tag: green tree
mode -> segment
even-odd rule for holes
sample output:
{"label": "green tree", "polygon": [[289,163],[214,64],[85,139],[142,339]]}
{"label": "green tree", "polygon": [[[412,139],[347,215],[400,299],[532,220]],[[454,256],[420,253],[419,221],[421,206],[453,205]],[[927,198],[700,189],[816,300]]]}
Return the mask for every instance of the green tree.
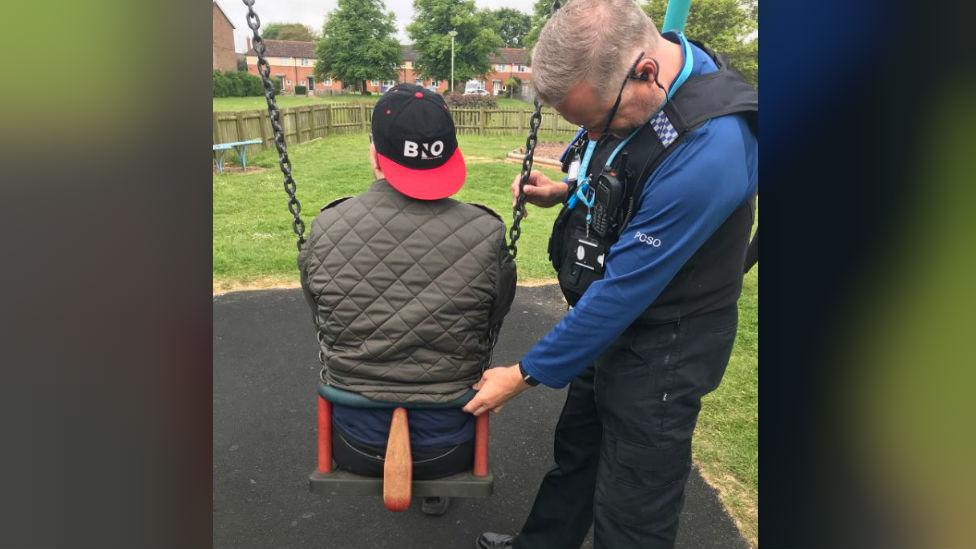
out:
{"label": "green tree", "polygon": [[[531,50],[537,41],[542,28],[550,17],[553,0],[536,0],[531,17],[530,28],[524,40],[524,46]],[[560,0],[560,5],[565,5],[568,0]]]}
{"label": "green tree", "polygon": [[268,39],[306,41],[308,42],[316,40],[315,33],[309,26],[299,23],[294,23],[274,22],[267,25],[262,29],[261,34],[262,38]]}
{"label": "green tree", "polygon": [[504,44],[494,30],[487,25],[485,16],[477,10],[473,0],[413,0],[414,19],[406,29],[418,54],[417,69],[423,77],[441,80],[449,79],[451,71],[451,39],[447,32],[456,30],[454,68],[455,83],[487,73],[489,69],[488,55]]}
{"label": "green tree", "polygon": [[[756,16],[755,1],[740,2],[740,0],[693,0],[683,33],[690,38],[700,41],[717,52],[727,57],[732,67],[753,85],[757,85],[758,71],[758,38],[756,34],[758,26]],[[644,10],[659,27],[663,22],[668,0],[648,0],[643,6]]]}
{"label": "green tree", "polygon": [[514,76],[511,76],[503,82],[507,89],[507,94],[508,98],[512,98],[514,95],[519,94],[519,89],[520,91],[522,85],[522,81],[518,78]]}
{"label": "green tree", "polygon": [[531,16],[518,10],[510,8],[502,8],[495,10],[486,10],[487,22],[500,38],[506,47],[519,48],[524,47],[525,43],[525,38],[530,29],[532,22]]}
{"label": "green tree", "polygon": [[338,0],[337,9],[330,13],[323,27],[322,36],[317,42],[315,74],[318,79],[332,78],[347,83],[357,83],[366,94],[366,79],[394,79],[400,62],[400,47],[396,39],[395,16],[386,10],[382,0]]}

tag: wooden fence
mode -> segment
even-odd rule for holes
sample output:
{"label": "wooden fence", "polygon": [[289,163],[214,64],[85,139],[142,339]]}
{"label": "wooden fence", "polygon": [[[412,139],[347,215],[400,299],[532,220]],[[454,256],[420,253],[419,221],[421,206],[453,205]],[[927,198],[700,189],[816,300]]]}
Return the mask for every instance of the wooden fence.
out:
{"label": "wooden fence", "polygon": [[[287,143],[292,144],[330,135],[369,131],[373,105],[351,103],[347,104],[325,104],[295,107],[280,109]],[[451,108],[458,134],[493,135],[522,135],[527,134],[531,112],[511,109],[487,109]],[[266,109],[234,112],[213,112],[213,144],[258,139],[263,140],[258,150],[273,149],[273,133]],[[578,128],[564,120],[558,113],[549,109],[543,109],[540,133],[558,133],[572,136]]]}

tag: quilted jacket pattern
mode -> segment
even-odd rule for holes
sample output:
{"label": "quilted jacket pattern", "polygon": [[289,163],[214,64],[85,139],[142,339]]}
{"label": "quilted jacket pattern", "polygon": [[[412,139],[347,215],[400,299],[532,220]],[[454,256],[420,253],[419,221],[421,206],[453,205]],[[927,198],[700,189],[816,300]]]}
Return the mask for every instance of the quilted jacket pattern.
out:
{"label": "quilted jacket pattern", "polygon": [[393,402],[446,402],[461,396],[477,380],[490,359],[489,327],[500,324],[514,297],[515,266],[505,246],[505,227],[500,218],[489,209],[452,200],[420,201],[402,195],[380,179],[363,194],[327,205],[312,223],[308,240],[299,257],[302,284],[318,331],[325,382],[372,399]]}

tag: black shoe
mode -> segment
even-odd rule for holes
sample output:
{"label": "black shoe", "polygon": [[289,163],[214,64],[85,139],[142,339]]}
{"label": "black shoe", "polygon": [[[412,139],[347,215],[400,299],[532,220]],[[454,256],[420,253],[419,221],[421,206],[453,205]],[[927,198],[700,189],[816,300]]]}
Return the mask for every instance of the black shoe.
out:
{"label": "black shoe", "polygon": [[424,515],[440,516],[446,513],[450,502],[450,497],[424,497],[421,509]]}
{"label": "black shoe", "polygon": [[513,545],[514,536],[490,532],[482,533],[476,541],[476,549],[510,549]]}

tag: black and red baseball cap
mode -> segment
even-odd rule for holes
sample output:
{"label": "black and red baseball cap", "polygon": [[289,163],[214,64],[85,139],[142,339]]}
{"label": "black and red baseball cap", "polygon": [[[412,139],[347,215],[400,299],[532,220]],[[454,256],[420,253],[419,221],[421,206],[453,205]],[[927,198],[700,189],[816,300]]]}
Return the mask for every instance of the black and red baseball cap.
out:
{"label": "black and red baseball cap", "polygon": [[424,200],[436,200],[451,196],[462,187],[466,176],[465,163],[457,144],[456,129],[448,107],[440,95],[420,86],[409,84],[400,84],[386,92],[378,101],[372,113],[372,136],[380,168],[388,182],[398,191],[412,198]]}

